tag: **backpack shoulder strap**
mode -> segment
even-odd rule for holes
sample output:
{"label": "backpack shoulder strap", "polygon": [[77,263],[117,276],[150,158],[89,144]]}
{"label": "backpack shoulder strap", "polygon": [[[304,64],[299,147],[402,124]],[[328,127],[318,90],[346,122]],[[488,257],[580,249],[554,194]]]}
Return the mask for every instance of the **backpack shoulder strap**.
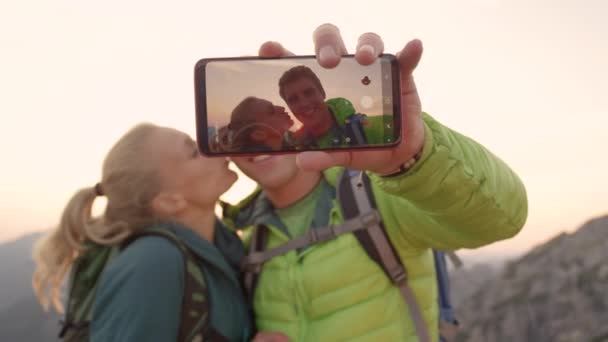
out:
{"label": "backpack shoulder strap", "polygon": [[437,250],[433,250],[439,298],[440,322],[439,329],[442,339],[446,341],[453,341],[457,334],[459,322],[455,319],[453,309],[451,303],[449,289],[449,277],[446,256],[449,256],[451,252],[458,260],[459,264],[452,260],[455,266],[456,267],[460,267],[461,263],[459,258],[451,251],[449,252]]}
{"label": "backpack shoulder strap", "polygon": [[[413,292],[408,283],[407,272],[398,255],[388,237],[382,221],[367,229],[353,232],[371,259],[375,261],[384,271],[391,280],[399,289],[407,305],[414,324],[418,340],[422,342],[430,342],[430,336],[420,308]],[[345,219],[351,219],[376,209],[376,205],[372,191],[369,177],[363,172],[355,172],[345,169],[338,183],[337,192],[338,199]]]}
{"label": "backpack shoulder strap", "polygon": [[367,143],[367,139],[363,127],[363,122],[366,116],[363,114],[357,113],[353,113],[355,114],[350,115],[344,125],[344,128],[347,136],[354,140],[355,143],[359,145]]}
{"label": "backpack shoulder strap", "polygon": [[156,236],[164,238],[178,248],[184,257],[184,270],[185,274],[181,318],[178,337],[178,341],[227,341],[227,339],[218,332],[211,326],[210,312],[210,298],[204,276],[198,264],[201,259],[178,237],[170,231],[162,229],[144,229],[133,234],[122,244],[122,248],[126,248],[130,244],[141,237],[148,236]]}
{"label": "backpack shoulder strap", "polygon": [[264,251],[267,242],[268,234],[268,226],[260,224],[255,227],[251,238],[248,255],[244,259],[241,265],[241,269],[243,272],[243,283],[245,291],[250,303],[253,303],[255,289],[256,289],[260,272],[262,267],[262,263],[254,264],[247,263],[247,258],[250,256]]}
{"label": "backpack shoulder strap", "polygon": [[103,246],[91,243],[87,245],[85,252],[75,260],[70,273],[70,282],[66,310],[63,320],[59,322],[61,327],[58,337],[67,341],[84,340],[88,340],[88,328],[91,320],[92,308],[98,280],[106,267],[107,263],[117,254],[118,249],[113,247]]}
{"label": "backpack shoulder strap", "polygon": [[250,298],[253,299],[253,293],[257,284],[257,277],[261,271],[262,265],[267,261],[277,256],[285,254],[293,250],[298,250],[319,243],[334,239],[344,234],[350,233],[367,229],[380,222],[380,217],[377,211],[373,210],[365,215],[361,215],[351,219],[347,220],[341,224],[314,228],[308,230],[306,234],[274,248],[266,249],[266,243],[268,232],[268,227],[264,225],[259,225],[255,228],[250,245],[250,249],[249,254],[245,257],[241,263],[241,269],[245,275],[245,287]]}

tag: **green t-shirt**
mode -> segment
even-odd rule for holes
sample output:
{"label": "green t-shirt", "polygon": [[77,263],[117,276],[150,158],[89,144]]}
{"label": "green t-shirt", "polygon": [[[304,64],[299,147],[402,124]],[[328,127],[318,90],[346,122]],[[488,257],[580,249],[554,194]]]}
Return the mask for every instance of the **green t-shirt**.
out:
{"label": "green t-shirt", "polygon": [[316,206],[322,187],[322,182],[320,182],[313,191],[312,191],[302,199],[288,207],[280,209],[275,209],[278,216],[287,229],[291,237],[292,238],[296,238],[305,234],[309,227],[311,226],[315,212]]}

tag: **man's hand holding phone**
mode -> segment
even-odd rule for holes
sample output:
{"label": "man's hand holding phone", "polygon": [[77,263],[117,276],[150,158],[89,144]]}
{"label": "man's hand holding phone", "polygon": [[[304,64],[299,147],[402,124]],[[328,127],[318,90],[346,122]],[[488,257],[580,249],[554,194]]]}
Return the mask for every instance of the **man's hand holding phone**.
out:
{"label": "man's hand holding phone", "polygon": [[[412,74],[419,62],[423,51],[422,42],[418,40],[412,40],[397,54],[401,92],[401,141],[396,147],[386,150],[325,152],[319,151],[308,151],[300,153],[297,158],[298,165],[304,170],[322,170],[334,166],[343,166],[355,169],[371,171],[383,175],[394,173],[399,170],[401,166],[414,158],[421,150],[424,145],[424,128],[421,112],[421,103]],[[338,28],[330,24],[325,24],[318,27],[314,32],[313,37],[318,64],[326,68],[333,68],[339,64],[341,55],[348,54]],[[356,60],[363,65],[368,65],[374,62],[379,55],[383,53],[384,45],[381,38],[373,33],[365,33],[360,36],[355,53]],[[281,44],[274,42],[265,42],[259,50],[260,57],[277,57],[293,55],[290,51],[284,48]]]}

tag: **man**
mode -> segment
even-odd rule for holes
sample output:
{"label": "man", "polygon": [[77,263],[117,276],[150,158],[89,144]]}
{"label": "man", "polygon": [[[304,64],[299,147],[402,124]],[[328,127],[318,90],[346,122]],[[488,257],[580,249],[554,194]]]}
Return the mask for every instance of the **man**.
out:
{"label": "man", "polygon": [[[524,186],[508,166],[476,142],[442,125],[428,115],[423,114],[412,74],[421,57],[422,46],[420,41],[415,40],[408,43],[399,54],[402,110],[402,143],[390,150],[327,153],[321,152],[305,152],[299,155],[279,155],[232,158],[239,168],[259,184],[259,189],[237,206],[225,208],[226,222],[247,229],[262,223],[268,227],[266,249],[274,248],[302,236],[316,227],[342,223],[343,217],[340,207],[345,204],[336,202],[335,180],[343,167],[365,171],[371,178],[375,201],[390,240],[408,273],[408,282],[422,313],[423,323],[432,341],[438,341],[438,297],[432,248],[450,250],[461,248],[474,248],[514,236],[523,227],[527,214],[527,201]],[[364,250],[353,234],[344,234],[333,240],[278,255],[263,264],[253,297],[258,330],[284,332],[294,341],[417,341],[419,334],[400,291]],[[325,67],[335,67],[346,50],[336,26],[325,24],[316,29],[314,37],[318,62]],[[360,37],[355,57],[362,64],[371,64],[383,49],[383,44],[379,36],[367,33]],[[260,56],[273,57],[291,54],[277,43],[266,43],[261,47]]]}
{"label": "man", "polygon": [[321,82],[315,73],[308,66],[300,65],[287,70],[281,77],[279,81],[279,91],[280,95],[296,118],[301,122],[302,126],[294,135],[301,145],[321,148],[343,146],[352,146],[356,144],[381,144],[386,143],[385,138],[390,137],[385,128],[392,123],[392,116],[384,115],[370,117],[356,112],[351,102],[344,98],[333,98],[326,101],[326,94]]}

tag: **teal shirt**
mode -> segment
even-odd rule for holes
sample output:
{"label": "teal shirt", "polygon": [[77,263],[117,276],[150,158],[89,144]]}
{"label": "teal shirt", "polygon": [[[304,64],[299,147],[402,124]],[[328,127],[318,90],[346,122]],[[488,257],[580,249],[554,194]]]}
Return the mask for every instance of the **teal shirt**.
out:
{"label": "teal shirt", "polygon": [[[182,253],[172,243],[161,237],[149,236],[138,239],[110,262],[100,279],[94,301],[91,328],[91,341],[149,341],[176,341],[179,331],[185,272]],[[252,323],[249,315],[250,311],[238,279],[238,264],[244,253],[243,247],[238,237],[220,224],[216,224],[215,240],[213,245],[189,229],[176,224],[171,224],[165,229],[170,229],[205,261],[201,266],[209,291],[212,326],[231,341],[249,341]]]}

